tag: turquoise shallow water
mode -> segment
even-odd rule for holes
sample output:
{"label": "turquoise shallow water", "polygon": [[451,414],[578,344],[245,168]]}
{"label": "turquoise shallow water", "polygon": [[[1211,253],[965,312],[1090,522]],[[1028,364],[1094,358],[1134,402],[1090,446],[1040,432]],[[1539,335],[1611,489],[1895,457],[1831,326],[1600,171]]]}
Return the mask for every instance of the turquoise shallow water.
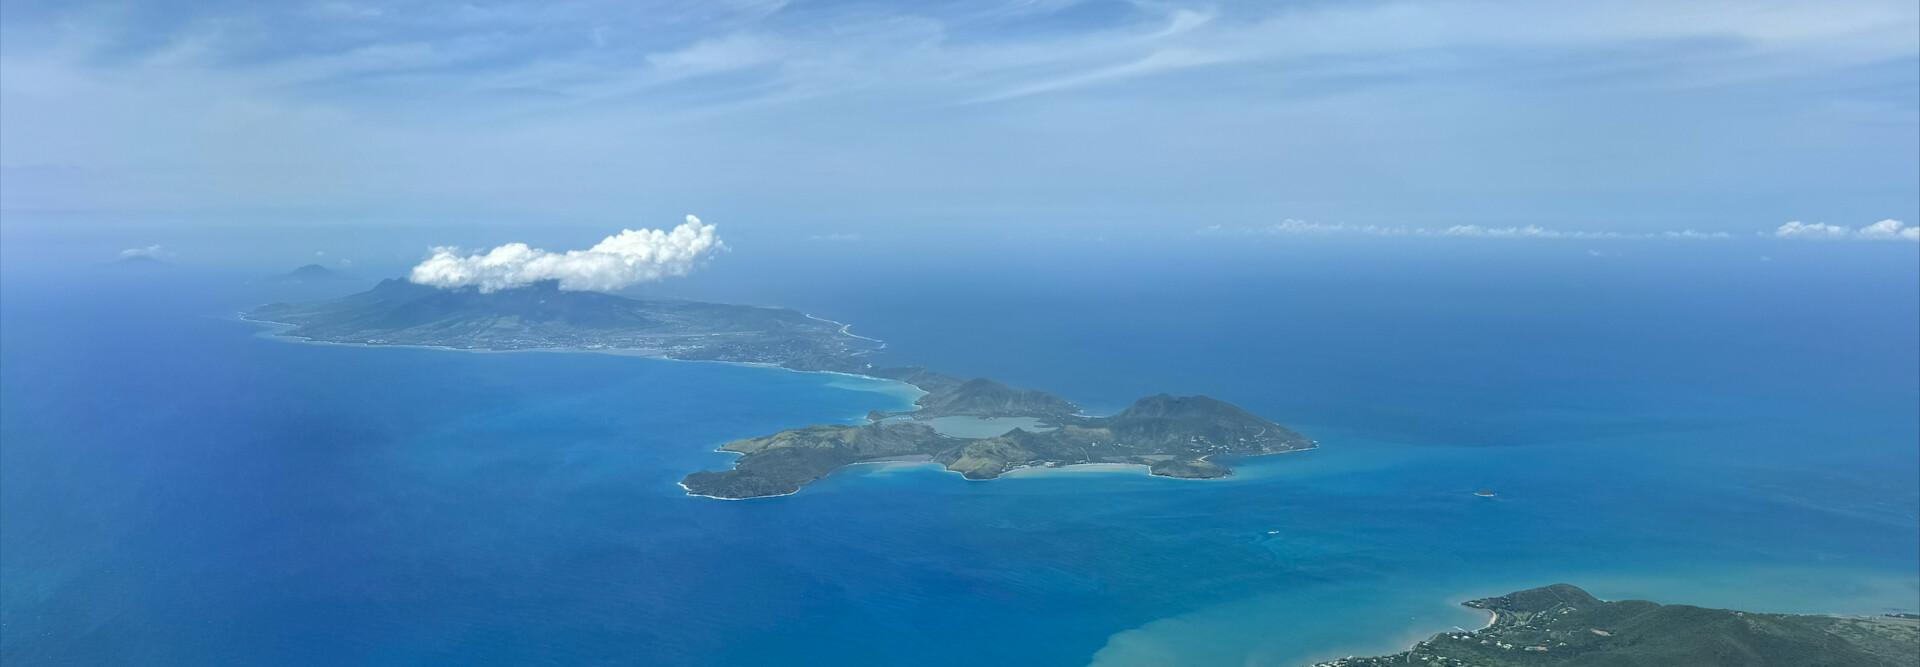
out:
{"label": "turquoise shallow water", "polygon": [[[912,393],[862,378],[583,354],[484,354],[286,344],[227,314],[273,295],[211,275],[75,282],[28,274],[5,281],[0,401],[0,658],[9,664],[1030,664],[1037,665],[1294,664],[1312,658],[1395,649],[1429,632],[1484,622],[1456,601],[1562,580],[1602,594],[1783,611],[1869,613],[1920,608],[1920,434],[1911,265],[1892,263],[1711,282],[1669,265],[1670,290],[1594,286],[1579,272],[1508,264],[1482,278],[1341,277],[1294,269],[1202,274],[1185,285],[1114,278],[1090,295],[1082,278],[1056,275],[1059,291],[987,287],[977,299],[922,284],[807,307],[888,339],[895,358],[1057,389],[1097,410],[1118,407],[1144,387],[1213,393],[1288,422],[1322,440],[1322,450],[1239,463],[1239,474],[1223,481],[1160,480],[1131,471],[1040,471],[975,483],[927,466],[857,466],[790,497],[733,503],[685,497],[673,484],[688,471],[726,465],[725,439],[905,407]],[[1213,297],[1138,306],[1198,280]],[[1516,270],[1552,289],[1506,288]]]}

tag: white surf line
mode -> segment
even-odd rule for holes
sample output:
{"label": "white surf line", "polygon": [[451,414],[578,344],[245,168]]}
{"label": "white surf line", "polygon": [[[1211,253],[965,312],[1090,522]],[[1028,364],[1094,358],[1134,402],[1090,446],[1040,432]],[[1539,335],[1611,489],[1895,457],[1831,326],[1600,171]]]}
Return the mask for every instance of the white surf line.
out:
{"label": "white surf line", "polygon": [[837,321],[819,317],[803,312],[804,316],[810,319],[836,325],[839,325],[838,333],[854,338],[879,343],[883,349],[886,345],[886,341],[880,339],[858,335],[851,332],[851,324],[844,323]]}
{"label": "white surf line", "polygon": [[684,497],[695,497],[726,501],[746,501],[767,498],[773,498],[790,496],[798,494],[800,490],[781,494],[777,494],[739,498],[732,498],[696,493],[692,491],[682,481],[676,484],[685,491]]}

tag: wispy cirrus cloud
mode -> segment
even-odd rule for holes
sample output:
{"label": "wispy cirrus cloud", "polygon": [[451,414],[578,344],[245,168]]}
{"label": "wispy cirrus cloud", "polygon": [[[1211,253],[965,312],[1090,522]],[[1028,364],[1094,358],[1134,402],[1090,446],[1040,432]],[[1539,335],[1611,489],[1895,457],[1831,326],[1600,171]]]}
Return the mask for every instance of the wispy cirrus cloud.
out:
{"label": "wispy cirrus cloud", "polygon": [[[163,11],[117,2],[7,2],[0,28],[1,172],[9,208],[430,207],[572,206],[615,214],[636,198],[672,201],[750,191],[771,210],[833,191],[881,220],[910,209],[1002,213],[1029,201],[1098,202],[1158,220],[1199,205],[1239,211],[1273,202],[1328,202],[1308,216],[1411,220],[1441,204],[1445,219],[1538,220],[1557,230],[1565,196],[1587,194],[1586,219],[1672,219],[1665,206],[1726,204],[1730,182],[1797,201],[1855,201],[1814,212],[1831,218],[1908,214],[1915,172],[1912,102],[1920,9],[1907,0],[1709,2],[1612,0],[1575,4],[1453,0],[1338,3],[1196,2],[1106,3],[1065,0],[880,5],[839,3],[412,2],[181,3]],[[1758,201],[1716,223],[1727,230],[1783,207],[1780,201]],[[1813,124],[1828,129],[1820,142],[1755,141]]]}
{"label": "wispy cirrus cloud", "polygon": [[865,235],[855,232],[832,232],[834,233],[815,234],[808,237],[809,241],[824,242],[847,243],[859,242],[865,239]]}
{"label": "wispy cirrus cloud", "polygon": [[[831,5],[791,7],[779,2],[710,3],[656,8],[587,1],[560,6],[429,2],[398,6],[332,2],[189,9],[172,16],[104,9],[110,5],[27,3],[14,11],[1,61],[17,67],[58,66],[83,71],[119,70],[158,75],[223,76],[243,90],[269,86],[363,107],[395,103],[387,94],[395,82],[451,100],[495,97],[504,89],[546,91],[548,106],[602,96],[606,90],[633,91],[674,87],[749,88],[769,97],[862,91],[926,94],[952,102],[991,102],[1064,92],[1214,65],[1269,62],[1290,78],[1340,72],[1364,59],[1377,86],[1391,82],[1391,72],[1430,69],[1437,53],[1456,66],[1482,66],[1474,53],[1527,49],[1564,55],[1589,50],[1636,58],[1622,48],[1687,47],[1657,55],[1676,67],[1640,73],[1670,83],[1723,83],[1730,79],[1850,66],[1916,54],[1920,47],[1910,28],[1920,15],[1909,3],[1857,0],[1820,4],[1764,2],[1736,11],[1716,4],[1615,0],[1566,7],[1468,0],[1320,5],[1142,3],[1099,13],[1071,13],[1085,4],[1011,2],[1002,7],[873,9]],[[743,80],[694,82],[690,79],[766,66]],[[515,102],[539,109],[538,97]]]}

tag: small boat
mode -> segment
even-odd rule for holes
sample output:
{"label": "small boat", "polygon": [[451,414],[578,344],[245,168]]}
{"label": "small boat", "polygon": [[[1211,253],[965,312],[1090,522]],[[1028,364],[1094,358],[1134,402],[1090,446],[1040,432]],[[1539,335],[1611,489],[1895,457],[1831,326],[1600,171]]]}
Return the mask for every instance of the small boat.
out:
{"label": "small boat", "polygon": [[1474,492],[1474,495],[1485,498],[1490,498],[1495,496],[1497,494],[1492,490],[1483,488]]}

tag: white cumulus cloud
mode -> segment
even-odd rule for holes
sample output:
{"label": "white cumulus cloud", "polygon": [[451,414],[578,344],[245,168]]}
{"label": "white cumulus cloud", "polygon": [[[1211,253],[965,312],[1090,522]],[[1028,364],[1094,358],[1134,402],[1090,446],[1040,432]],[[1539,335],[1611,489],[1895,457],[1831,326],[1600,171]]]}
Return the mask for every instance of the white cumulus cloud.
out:
{"label": "white cumulus cloud", "polygon": [[410,282],[442,288],[473,287],[484,293],[524,286],[548,280],[558,281],[560,289],[605,291],[672,276],[683,276],[693,270],[701,259],[725,247],[716,234],[715,227],[689,214],[684,223],[670,230],[645,229],[620,231],[586,250],[553,252],[518,243],[504,244],[482,253],[466,254],[454,247],[433,247],[431,256],[411,269]]}
{"label": "white cumulus cloud", "polygon": [[1857,235],[1862,238],[1875,239],[1888,239],[1920,240],[1920,226],[1908,227],[1898,220],[1886,219],[1859,229]]}
{"label": "white cumulus cloud", "polygon": [[1662,238],[1711,240],[1712,239],[1727,239],[1731,238],[1731,234],[1724,232],[1703,232],[1691,229],[1685,229],[1678,231],[1667,231],[1660,234]]}
{"label": "white cumulus cloud", "polygon": [[1805,223],[1798,221],[1791,221],[1783,224],[1775,230],[1774,235],[1781,238],[1844,238],[1850,235],[1850,230],[1846,227],[1821,223]]}
{"label": "white cumulus cloud", "polygon": [[1604,233],[1570,233],[1551,230],[1534,225],[1529,225],[1522,227],[1485,227],[1478,225],[1454,225],[1441,232],[1446,236],[1456,236],[1498,238],[1552,238],[1604,236]]}
{"label": "white cumulus cloud", "polygon": [[1857,229],[1832,224],[1791,221],[1783,224],[1775,230],[1774,237],[1790,239],[1847,239],[1920,241],[1920,227],[1909,227],[1899,220],[1886,219]]}

